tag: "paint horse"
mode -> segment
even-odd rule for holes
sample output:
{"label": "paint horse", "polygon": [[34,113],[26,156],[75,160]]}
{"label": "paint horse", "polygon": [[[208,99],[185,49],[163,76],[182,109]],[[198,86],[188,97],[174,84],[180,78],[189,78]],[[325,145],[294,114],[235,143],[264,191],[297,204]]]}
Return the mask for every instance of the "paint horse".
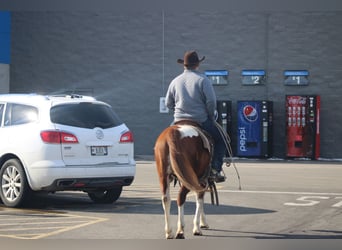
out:
{"label": "paint horse", "polygon": [[180,182],[180,188],[177,199],[178,216],[176,239],[184,239],[184,206],[187,194],[191,191],[196,192],[196,210],[193,222],[193,235],[202,235],[201,229],[205,229],[209,227],[206,221],[204,210],[204,197],[205,193],[208,188],[208,178],[210,174],[210,167],[212,148],[212,144],[204,133],[196,123],[188,121],[181,121],[167,128],[160,134],[156,141],[154,151],[156,164],[162,195],[162,205],[164,210],[165,222],[165,235],[168,240],[174,238],[170,222],[170,208],[171,204],[170,189],[170,183],[176,179]]}

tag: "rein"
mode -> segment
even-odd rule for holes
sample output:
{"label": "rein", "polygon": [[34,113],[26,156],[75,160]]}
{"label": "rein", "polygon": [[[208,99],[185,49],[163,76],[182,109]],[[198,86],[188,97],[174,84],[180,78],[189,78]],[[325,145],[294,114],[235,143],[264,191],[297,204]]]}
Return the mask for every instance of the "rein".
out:
{"label": "rein", "polygon": [[228,154],[229,154],[230,162],[227,162],[226,160],[226,166],[229,167],[230,165],[230,163],[232,163],[237,175],[239,183],[239,190],[241,190],[241,181],[239,173],[237,168],[233,159],[233,155],[231,146],[230,144],[231,140],[228,134],[219,123],[215,121],[215,125],[218,129],[224,141]]}
{"label": "rein", "polygon": [[[208,174],[205,175],[200,179],[200,183],[202,180],[208,182],[208,189],[210,193],[211,199],[211,204],[214,205],[216,204],[217,206],[219,205],[219,201],[218,194],[215,182],[209,178],[211,168],[207,168],[209,169]],[[177,178],[172,172],[171,174],[173,181],[174,187],[176,186],[177,182],[178,182],[180,186],[180,183]]]}

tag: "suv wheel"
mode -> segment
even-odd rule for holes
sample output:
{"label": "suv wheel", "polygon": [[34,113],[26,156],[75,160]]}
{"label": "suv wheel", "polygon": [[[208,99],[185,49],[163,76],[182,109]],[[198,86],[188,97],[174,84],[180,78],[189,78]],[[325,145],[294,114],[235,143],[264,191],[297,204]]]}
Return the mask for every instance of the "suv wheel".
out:
{"label": "suv wheel", "polygon": [[31,191],[28,185],[25,173],[23,167],[19,160],[15,159],[10,159],[5,162],[2,166],[0,170],[0,185],[1,183],[0,192],[0,196],[4,204],[9,207],[17,207],[22,206],[29,196]]}
{"label": "suv wheel", "polygon": [[107,190],[100,190],[92,192],[88,192],[88,197],[89,195],[90,199],[96,203],[109,204],[115,202],[120,196],[122,191],[122,187],[123,186]]}

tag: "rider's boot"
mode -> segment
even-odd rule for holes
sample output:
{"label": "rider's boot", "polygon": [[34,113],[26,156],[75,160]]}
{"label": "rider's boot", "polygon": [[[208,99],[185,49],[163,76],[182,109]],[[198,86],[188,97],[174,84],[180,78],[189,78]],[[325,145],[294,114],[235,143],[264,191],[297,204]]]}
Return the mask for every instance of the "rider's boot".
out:
{"label": "rider's boot", "polygon": [[224,182],[226,179],[226,177],[222,172],[221,170],[220,172],[214,169],[212,169],[210,174],[210,178],[216,182],[217,183]]}

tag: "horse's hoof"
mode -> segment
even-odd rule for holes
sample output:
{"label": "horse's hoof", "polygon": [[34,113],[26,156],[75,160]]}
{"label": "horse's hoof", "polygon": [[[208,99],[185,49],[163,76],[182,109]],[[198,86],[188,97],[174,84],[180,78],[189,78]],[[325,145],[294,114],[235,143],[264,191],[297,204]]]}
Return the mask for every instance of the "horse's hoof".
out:
{"label": "horse's hoof", "polygon": [[203,229],[209,229],[209,225],[201,225],[200,228]]}
{"label": "horse's hoof", "polygon": [[176,239],[185,239],[184,234],[182,233],[180,233],[176,235]]}
{"label": "horse's hoof", "polygon": [[174,239],[174,235],[172,233],[168,233],[167,235],[166,233],[166,239]]}
{"label": "horse's hoof", "polygon": [[198,231],[196,231],[192,234],[195,236],[202,236],[203,235],[202,232]]}

